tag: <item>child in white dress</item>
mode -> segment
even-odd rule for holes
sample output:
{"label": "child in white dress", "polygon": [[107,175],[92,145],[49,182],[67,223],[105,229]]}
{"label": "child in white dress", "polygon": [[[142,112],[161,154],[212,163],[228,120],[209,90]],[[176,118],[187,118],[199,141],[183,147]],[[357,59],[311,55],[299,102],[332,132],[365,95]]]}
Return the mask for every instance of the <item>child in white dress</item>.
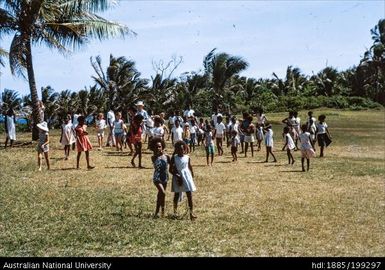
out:
{"label": "child in white dress", "polygon": [[302,132],[299,138],[301,145],[301,150],[302,158],[301,156],[302,169],[303,173],[305,171],[304,164],[304,160],[306,157],[307,161],[307,171],[309,171],[310,163],[310,158],[314,157],[315,156],[315,152],[312,145],[311,140],[311,136],[310,132],[306,131],[308,130],[308,125],[305,124],[301,126]]}
{"label": "child in white dress", "polygon": [[274,159],[273,162],[277,162],[275,156],[272,151],[274,143],[273,140],[273,132],[271,124],[268,124],[265,129],[266,133],[265,136],[266,154],[266,158],[265,162],[268,162],[269,154],[271,154],[272,155]]}
{"label": "child in white dress", "polygon": [[104,117],[103,113],[99,113],[95,124],[96,124],[97,134],[99,149],[100,150],[102,150],[104,135],[104,130],[106,129],[107,125],[106,121],[104,118]]}
{"label": "child in white dress", "polygon": [[182,192],[186,192],[190,214],[190,219],[193,220],[197,218],[193,213],[193,209],[192,192],[196,191],[196,187],[194,183],[193,177],[194,175],[189,156],[185,154],[187,150],[187,146],[185,142],[181,141],[175,142],[175,148],[174,153],[171,159],[170,172],[173,176],[172,185],[172,192],[175,192],[174,199],[174,214],[176,217],[177,213],[178,201]]}
{"label": "child in white dress", "polygon": [[5,148],[7,147],[8,141],[9,139],[10,143],[10,147],[14,146],[13,145],[13,143],[16,139],[16,128],[15,124],[16,122],[15,115],[13,109],[9,109],[6,116],[5,117],[5,129],[6,135]]}
{"label": "child in white dress", "polygon": [[286,147],[288,159],[288,163],[293,165],[295,161],[293,155],[292,156],[292,152],[296,147],[296,146],[290,134],[290,130],[289,127],[284,127],[285,141],[285,143],[282,149],[283,152]]}
{"label": "child in white dress", "polygon": [[71,115],[68,114],[65,119],[64,122],[61,127],[61,137],[60,142],[64,147],[65,156],[65,160],[68,160],[69,155],[70,151],[71,145],[76,142],[75,136],[73,130],[73,128],[71,120]]}

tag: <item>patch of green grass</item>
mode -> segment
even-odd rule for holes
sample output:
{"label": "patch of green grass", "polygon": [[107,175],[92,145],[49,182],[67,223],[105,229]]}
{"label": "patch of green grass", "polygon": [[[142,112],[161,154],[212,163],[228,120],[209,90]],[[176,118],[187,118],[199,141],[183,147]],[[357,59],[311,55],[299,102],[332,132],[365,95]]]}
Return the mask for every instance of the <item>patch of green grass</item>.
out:
{"label": "patch of green grass", "polygon": [[[283,143],[281,121],[287,114],[267,114],[275,130],[275,153],[279,162],[264,164],[265,150],[255,153],[255,158],[239,156],[239,162],[233,164],[227,147],[224,156],[215,158],[214,167],[206,167],[205,151],[199,147],[191,156],[198,190],[193,195],[197,220],[192,223],[188,218],[186,197],[179,207],[179,218],[172,219],[172,194],[168,186],[166,198],[166,218],[152,219],[156,197],[156,189],[151,181],[153,172],[148,149],[143,158],[144,170],[128,168],[130,158],[127,151],[117,154],[113,148],[102,151],[91,151],[91,159],[96,168],[86,172],[84,156],[81,160],[81,170],[75,170],[76,154],[71,152],[70,160],[64,161],[62,148],[58,143],[58,131],[50,131],[52,171],[37,172],[36,153],[33,145],[0,150],[0,159],[4,162],[0,174],[0,255],[5,256],[384,256],[385,245],[384,212],[385,202],[384,195],[384,111],[366,111],[356,112],[319,110],[313,114],[325,113],[334,140],[331,146],[325,150],[325,158],[312,158],[310,172],[300,173],[300,151],[294,153],[296,163],[292,166],[287,164],[286,152],[280,151]],[[31,134],[20,134],[21,140],[27,141]],[[90,138],[95,143],[96,136],[92,131]],[[305,120],[306,112],[301,112],[300,117]]]}

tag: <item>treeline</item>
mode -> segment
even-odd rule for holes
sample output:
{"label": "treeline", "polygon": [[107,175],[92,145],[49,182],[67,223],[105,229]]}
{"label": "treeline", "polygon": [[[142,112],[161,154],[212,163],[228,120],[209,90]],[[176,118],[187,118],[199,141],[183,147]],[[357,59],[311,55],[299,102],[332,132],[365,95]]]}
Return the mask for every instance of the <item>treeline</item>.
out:
{"label": "treeline", "polygon": [[[219,108],[224,112],[240,113],[244,111],[250,111],[260,107],[267,111],[283,111],[309,109],[320,107],[359,109],[372,108],[381,108],[385,103],[385,20],[380,20],[376,26],[371,30],[373,45],[366,52],[358,65],[343,71],[339,71],[332,67],[327,67],[317,73],[310,76],[303,74],[299,68],[291,66],[287,67],[286,76],[280,79],[274,72],[271,79],[258,79],[239,76],[240,73],[248,67],[248,63],[240,57],[218,52],[214,49],[204,58],[202,71],[196,72],[187,72],[175,77],[173,73],[183,59],[173,59],[167,63],[154,63],[155,75],[149,79],[142,78],[140,72],[136,69],[134,61],[121,57],[110,56],[108,68],[103,69],[101,57],[91,58],[90,62],[96,74],[92,78],[95,84],[88,88],[77,91],[66,90],[57,92],[49,86],[41,88],[41,95],[45,108],[46,119],[61,119],[68,113],[79,111],[86,115],[95,114],[99,112],[105,112],[112,108],[116,111],[124,112],[138,100],[143,100],[146,105],[146,109],[156,113],[183,109],[190,105],[199,115],[210,115],[214,109]],[[5,89],[2,94],[2,107],[3,111],[10,107],[28,113],[32,105],[30,95],[21,98],[16,91]]]}

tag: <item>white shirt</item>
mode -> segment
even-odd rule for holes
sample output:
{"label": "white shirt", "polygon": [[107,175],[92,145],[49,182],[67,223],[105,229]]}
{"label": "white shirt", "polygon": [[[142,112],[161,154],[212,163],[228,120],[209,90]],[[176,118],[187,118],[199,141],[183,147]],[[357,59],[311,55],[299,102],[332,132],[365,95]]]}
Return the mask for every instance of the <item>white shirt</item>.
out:
{"label": "white shirt", "polygon": [[182,140],[183,136],[182,138],[183,133],[183,129],[179,126],[178,128],[174,127],[173,127],[171,131],[173,135],[173,142],[175,143],[177,141]]}
{"label": "white shirt", "polygon": [[172,116],[170,116],[168,120],[169,124],[173,126],[174,124],[174,117]]}
{"label": "white shirt", "polygon": [[164,130],[163,127],[156,127],[152,129],[152,131],[153,137],[158,138],[163,138],[164,134]]}
{"label": "white shirt", "polygon": [[115,115],[113,111],[111,109],[107,114],[107,121],[108,125],[112,127],[113,123],[115,120]]}
{"label": "white shirt", "polygon": [[188,118],[189,117],[193,117],[195,112],[193,109],[188,109],[190,110],[185,110],[183,115]]}
{"label": "white shirt", "polygon": [[106,121],[103,119],[99,120],[96,120],[96,125],[98,128],[98,130],[102,130],[106,128],[107,124],[106,126]]}
{"label": "white shirt", "polygon": [[326,132],[326,128],[328,127],[326,123],[324,122],[325,123],[320,124],[322,123],[318,123],[317,126],[317,134],[325,134]]}
{"label": "white shirt", "polygon": [[197,132],[198,128],[196,125],[192,125],[190,124],[189,126],[190,134],[195,134]]}
{"label": "white shirt", "polygon": [[220,136],[221,137],[224,133],[224,132],[226,129],[225,125],[221,122],[221,123],[215,125],[216,135],[216,137]]}

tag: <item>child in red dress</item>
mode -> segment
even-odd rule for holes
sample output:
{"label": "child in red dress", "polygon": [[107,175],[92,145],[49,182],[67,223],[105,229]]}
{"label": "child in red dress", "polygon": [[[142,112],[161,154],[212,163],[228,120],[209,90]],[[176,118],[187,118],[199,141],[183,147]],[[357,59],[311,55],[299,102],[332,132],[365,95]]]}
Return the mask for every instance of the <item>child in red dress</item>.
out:
{"label": "child in red dress", "polygon": [[88,137],[88,133],[86,130],[87,126],[83,123],[85,123],[85,117],[83,116],[79,116],[78,119],[78,125],[75,129],[77,138],[77,152],[78,150],[77,159],[77,169],[79,169],[79,163],[81,154],[84,150],[86,158],[87,166],[88,169],[92,169],[95,167],[90,165],[89,156],[89,152],[92,148],[92,146]]}

